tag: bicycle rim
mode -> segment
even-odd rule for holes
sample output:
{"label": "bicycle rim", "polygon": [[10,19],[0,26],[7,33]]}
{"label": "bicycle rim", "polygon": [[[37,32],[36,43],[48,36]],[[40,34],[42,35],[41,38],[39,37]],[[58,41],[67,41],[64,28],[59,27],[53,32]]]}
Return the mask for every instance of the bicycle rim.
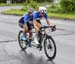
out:
{"label": "bicycle rim", "polygon": [[55,58],[56,54],[56,46],[54,41],[52,37],[51,36],[47,36],[47,37],[44,42],[44,48],[46,56],[50,59],[48,60],[53,60]]}
{"label": "bicycle rim", "polygon": [[23,36],[23,31],[20,31],[18,35],[18,41],[21,48],[22,49],[26,49],[26,45],[27,41],[22,41],[21,38],[22,34]]}

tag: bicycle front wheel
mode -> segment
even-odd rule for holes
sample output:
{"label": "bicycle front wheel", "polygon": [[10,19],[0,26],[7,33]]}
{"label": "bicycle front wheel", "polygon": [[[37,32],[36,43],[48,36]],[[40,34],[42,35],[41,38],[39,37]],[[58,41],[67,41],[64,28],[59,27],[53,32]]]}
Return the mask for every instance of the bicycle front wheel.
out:
{"label": "bicycle front wheel", "polygon": [[55,42],[51,36],[47,36],[45,40],[44,41],[44,49],[45,53],[49,60],[53,60],[55,58],[56,54],[56,47]]}

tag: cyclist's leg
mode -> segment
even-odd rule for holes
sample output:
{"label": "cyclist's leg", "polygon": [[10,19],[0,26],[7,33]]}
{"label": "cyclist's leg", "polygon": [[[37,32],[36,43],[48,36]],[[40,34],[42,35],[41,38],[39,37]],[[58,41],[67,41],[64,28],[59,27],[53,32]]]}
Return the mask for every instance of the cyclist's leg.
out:
{"label": "cyclist's leg", "polygon": [[[36,31],[40,31],[40,29],[42,26],[41,26],[41,23],[40,20],[37,20],[34,22],[34,27],[35,27]],[[36,27],[38,27],[36,28]],[[38,29],[37,29],[38,28]]]}
{"label": "cyclist's leg", "polygon": [[32,27],[30,23],[27,23],[28,28],[29,38],[29,46],[31,47],[32,35]]}
{"label": "cyclist's leg", "polygon": [[24,31],[23,29],[23,34],[21,38],[23,40],[27,40],[26,32],[27,34],[28,30],[28,27],[26,22],[24,25],[23,23],[23,27]]}
{"label": "cyclist's leg", "polygon": [[35,28],[37,32],[37,35],[40,36],[41,34],[41,32],[40,31],[42,26],[40,20],[36,20],[35,25],[36,26],[39,28],[37,30],[35,26]]}
{"label": "cyclist's leg", "polygon": [[[34,22],[34,26],[37,32],[36,37],[37,42],[38,40],[39,45],[38,46],[39,49],[41,47],[40,43],[41,44],[39,41],[38,39],[37,41],[38,37],[40,39],[39,37],[41,33],[40,30],[42,26],[40,20],[36,20],[36,22]],[[39,29],[36,28],[37,26],[38,28]]]}
{"label": "cyclist's leg", "polygon": [[29,32],[28,31],[28,27],[26,22],[23,26],[24,32],[25,33]]}
{"label": "cyclist's leg", "polygon": [[27,23],[28,28],[29,38],[30,40],[32,37],[32,28],[31,24]]}
{"label": "cyclist's leg", "polygon": [[32,35],[32,31],[30,29],[29,34],[29,46],[31,47]]}

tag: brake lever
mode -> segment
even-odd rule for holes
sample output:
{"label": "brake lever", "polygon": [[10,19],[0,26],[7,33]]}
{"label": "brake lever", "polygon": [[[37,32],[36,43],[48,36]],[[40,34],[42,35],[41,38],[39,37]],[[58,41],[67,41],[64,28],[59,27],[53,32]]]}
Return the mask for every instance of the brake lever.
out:
{"label": "brake lever", "polygon": [[51,31],[54,32],[52,31],[56,31],[56,25],[55,25],[51,27]]}

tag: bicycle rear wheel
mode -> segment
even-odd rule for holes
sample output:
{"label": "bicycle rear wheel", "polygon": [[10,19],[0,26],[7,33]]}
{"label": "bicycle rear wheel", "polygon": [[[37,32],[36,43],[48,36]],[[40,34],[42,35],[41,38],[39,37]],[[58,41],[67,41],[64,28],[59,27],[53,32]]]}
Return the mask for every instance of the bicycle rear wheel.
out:
{"label": "bicycle rear wheel", "polygon": [[45,40],[44,41],[44,49],[45,53],[49,60],[53,60],[55,58],[56,54],[56,47],[55,42],[51,36],[47,36]]}
{"label": "bicycle rear wheel", "polygon": [[23,30],[19,31],[18,38],[19,45],[22,50],[25,50],[27,47],[27,40],[23,41],[21,39],[22,34],[23,36],[23,31],[21,31]]}

